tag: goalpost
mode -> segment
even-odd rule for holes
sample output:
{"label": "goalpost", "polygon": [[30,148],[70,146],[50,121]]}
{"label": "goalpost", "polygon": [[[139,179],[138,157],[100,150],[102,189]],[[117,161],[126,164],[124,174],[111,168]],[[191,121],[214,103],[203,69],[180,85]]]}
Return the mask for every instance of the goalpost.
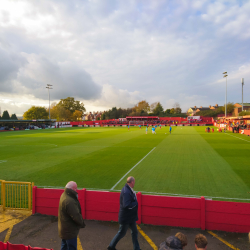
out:
{"label": "goalpost", "polygon": [[144,121],[129,121],[129,126],[140,126],[138,125],[144,126]]}

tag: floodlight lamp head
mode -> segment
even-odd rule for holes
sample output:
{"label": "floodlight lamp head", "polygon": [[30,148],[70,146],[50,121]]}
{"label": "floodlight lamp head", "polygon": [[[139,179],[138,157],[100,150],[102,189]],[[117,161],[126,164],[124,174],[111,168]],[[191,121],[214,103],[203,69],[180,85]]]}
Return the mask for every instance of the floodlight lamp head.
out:
{"label": "floodlight lamp head", "polygon": [[223,72],[223,74],[227,74],[227,72]]}
{"label": "floodlight lamp head", "polygon": [[222,77],[227,77],[229,75],[225,75]]}
{"label": "floodlight lamp head", "polygon": [[48,86],[52,86],[54,85],[48,84],[46,85]]}

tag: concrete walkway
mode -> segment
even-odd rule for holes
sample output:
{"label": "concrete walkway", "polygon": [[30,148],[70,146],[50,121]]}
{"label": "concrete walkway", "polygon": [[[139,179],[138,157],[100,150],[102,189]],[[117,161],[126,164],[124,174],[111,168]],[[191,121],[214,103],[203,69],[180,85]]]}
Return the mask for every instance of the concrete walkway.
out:
{"label": "concrete walkway", "polygon": [[[18,210],[17,213],[16,218],[8,219],[10,212],[5,213],[5,215],[0,217],[0,241],[4,241],[11,225],[14,225],[9,236],[9,243],[29,245],[38,247],[51,248],[55,250],[60,250],[60,244],[61,240],[58,236],[57,221],[57,217],[51,216],[47,216],[38,214],[27,217],[28,215],[24,215],[25,219],[22,220]],[[139,242],[142,250],[150,250],[155,249],[169,236],[181,232],[187,235],[188,239],[188,244],[185,250],[194,250],[194,239],[196,234],[201,233],[207,237],[209,243],[207,249],[208,250],[223,250],[238,249],[243,250],[250,249],[250,244],[248,241],[248,234],[243,234],[219,232],[213,232],[216,236],[220,237],[226,241],[226,244],[210,234],[209,232],[196,229],[190,229],[171,227],[161,226],[139,225],[142,231],[139,234]],[[78,250],[90,250],[94,249],[98,250],[105,249],[118,230],[119,224],[115,222],[85,221],[86,225],[86,229],[81,229],[79,235],[79,245]],[[126,250],[133,249],[130,232],[128,231],[125,237],[118,243],[117,248],[119,250]]]}

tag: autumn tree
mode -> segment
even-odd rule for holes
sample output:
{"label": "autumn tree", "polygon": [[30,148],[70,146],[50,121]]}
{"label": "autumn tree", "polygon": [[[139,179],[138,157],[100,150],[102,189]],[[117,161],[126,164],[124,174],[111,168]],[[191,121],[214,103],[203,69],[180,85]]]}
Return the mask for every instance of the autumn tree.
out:
{"label": "autumn tree", "polygon": [[58,121],[67,121],[71,120],[72,115],[70,111],[65,109],[65,108],[60,105],[56,104],[57,103],[52,103],[50,111],[51,115],[51,119],[56,119]]}
{"label": "autumn tree", "polygon": [[34,120],[41,119],[48,119],[48,113],[45,108],[46,107],[39,107],[33,106],[23,114],[24,119],[27,120],[31,120],[36,119]]}
{"label": "autumn tree", "polygon": [[132,108],[132,112],[131,115],[143,115],[147,114],[150,110],[150,106],[148,102],[145,100],[138,102],[138,104],[137,104]]}
{"label": "autumn tree", "polygon": [[170,114],[175,114],[175,108],[171,108],[173,109],[170,109]]}
{"label": "autumn tree", "polygon": [[83,112],[78,110],[74,111],[74,113],[72,115],[72,117],[74,121],[81,120],[82,118]]}
{"label": "autumn tree", "polygon": [[67,110],[69,110],[72,114],[77,110],[83,112],[87,111],[86,110],[84,106],[84,104],[79,101],[77,101],[72,97],[68,97],[65,99],[61,99],[59,103],[57,105],[61,106]]}

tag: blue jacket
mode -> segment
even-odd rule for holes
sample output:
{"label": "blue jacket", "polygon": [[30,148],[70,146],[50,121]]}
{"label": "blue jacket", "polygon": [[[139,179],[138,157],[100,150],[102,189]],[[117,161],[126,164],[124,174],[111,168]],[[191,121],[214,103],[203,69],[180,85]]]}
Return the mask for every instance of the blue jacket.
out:
{"label": "blue jacket", "polygon": [[138,213],[137,215],[138,207],[138,203],[136,197],[136,196],[132,191],[128,184],[125,184],[125,185],[121,191],[120,198],[120,205],[119,218],[118,220],[120,224],[126,224],[134,222],[138,220]]}

